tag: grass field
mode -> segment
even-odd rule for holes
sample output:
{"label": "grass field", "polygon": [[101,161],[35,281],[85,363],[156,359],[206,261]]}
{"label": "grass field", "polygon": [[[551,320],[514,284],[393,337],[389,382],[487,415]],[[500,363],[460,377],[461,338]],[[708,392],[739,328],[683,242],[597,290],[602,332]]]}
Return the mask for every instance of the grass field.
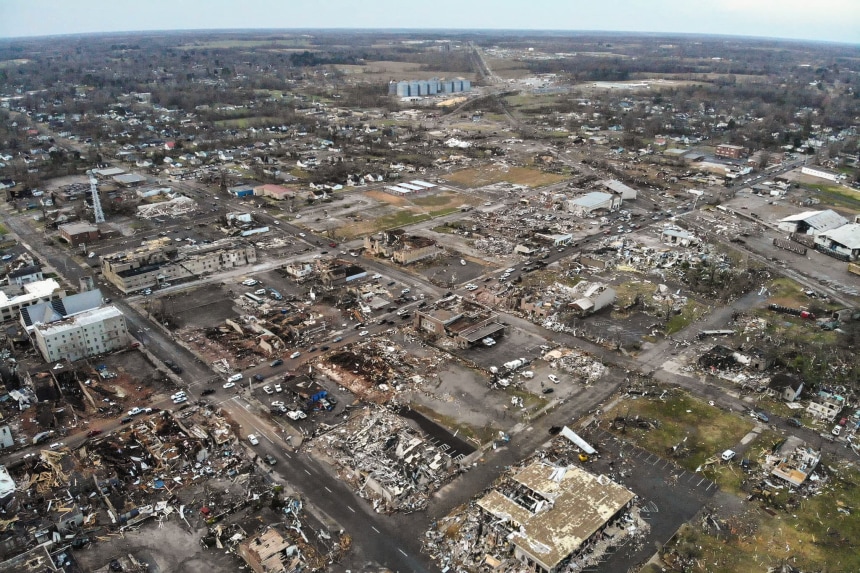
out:
{"label": "grass field", "polygon": [[860,192],[840,185],[828,184],[808,183],[803,185],[817,191],[816,195],[820,199],[822,203],[837,207],[841,207],[851,209],[856,211],[860,209]]}
{"label": "grass field", "polygon": [[566,178],[561,175],[542,172],[536,169],[521,167],[503,167],[493,165],[461,170],[446,176],[447,181],[469,188],[476,188],[496,183],[505,182],[533,187],[540,187],[560,182]]}
{"label": "grass field", "polygon": [[664,400],[649,398],[625,401],[603,416],[612,421],[616,416],[641,417],[650,420],[658,420],[662,423],[659,428],[647,430],[629,425],[623,437],[660,456],[667,456],[668,449],[682,444],[689,454],[675,460],[679,465],[693,472],[709,458],[737,444],[754,426],[751,420],[720,410],[679,391],[667,393]]}
{"label": "grass field", "polygon": [[[744,510],[727,519],[721,532],[705,532],[698,522],[683,527],[670,548],[694,559],[695,566],[685,570],[695,573],[749,573],[765,571],[786,562],[801,571],[826,571],[830,573],[853,573],[860,570],[860,553],[855,546],[860,532],[860,521],[853,513],[860,504],[860,472],[852,465],[824,458],[821,463],[828,468],[829,479],[819,495],[807,496],[792,494],[786,489],[780,490],[777,495],[768,505],[774,508],[776,515],[765,513],[758,502],[744,504]],[[797,504],[782,510],[791,497]]]}
{"label": "grass field", "polygon": [[[667,548],[683,556],[690,565],[683,570],[695,573],[749,573],[765,571],[786,562],[802,571],[826,571],[830,573],[846,573],[860,571],[860,553],[855,546],[860,533],[860,521],[853,514],[860,505],[860,473],[855,464],[824,458],[816,471],[826,479],[817,494],[807,495],[782,487],[766,500],[742,501],[747,495],[740,486],[748,477],[736,463],[718,463],[702,468],[701,474],[717,483],[727,497],[715,510],[722,523],[720,529],[710,528],[707,532],[697,518],[682,528]],[[683,443],[690,450],[689,455],[676,460],[678,464],[692,472],[708,458],[738,443],[755,425],[750,419],[720,410],[679,391],[674,391],[663,400],[650,398],[624,401],[603,416],[607,422],[618,416],[639,417],[662,422],[659,428],[648,430],[628,426],[623,437],[658,455],[666,456],[669,447]],[[783,438],[782,434],[766,429],[748,444],[744,457],[752,460],[754,470],[775,444]]]}

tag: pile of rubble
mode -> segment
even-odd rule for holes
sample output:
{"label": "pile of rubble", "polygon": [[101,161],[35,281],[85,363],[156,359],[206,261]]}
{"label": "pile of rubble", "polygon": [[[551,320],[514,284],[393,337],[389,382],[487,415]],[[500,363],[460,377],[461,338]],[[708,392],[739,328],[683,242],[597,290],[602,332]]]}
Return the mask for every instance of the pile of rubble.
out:
{"label": "pile of rubble", "polygon": [[551,367],[560,369],[579,378],[584,383],[589,384],[595,382],[605,374],[608,369],[600,361],[581,351],[573,349],[556,349],[544,355],[544,359],[549,362]]}
{"label": "pile of rubble", "polygon": [[304,443],[302,448],[325,454],[338,466],[340,477],[354,488],[360,496],[372,501],[375,511],[389,513],[397,511],[407,513],[425,509],[430,495],[456,476],[459,469],[446,451],[448,446],[436,444],[418,431],[405,419],[383,408],[369,407],[354,413],[350,419],[330,432]]}
{"label": "pile of rubble", "polygon": [[196,211],[197,205],[195,201],[185,196],[179,196],[169,200],[156,203],[142,205],[138,206],[138,217],[146,219],[150,219],[158,217],[175,217],[187,214]]}

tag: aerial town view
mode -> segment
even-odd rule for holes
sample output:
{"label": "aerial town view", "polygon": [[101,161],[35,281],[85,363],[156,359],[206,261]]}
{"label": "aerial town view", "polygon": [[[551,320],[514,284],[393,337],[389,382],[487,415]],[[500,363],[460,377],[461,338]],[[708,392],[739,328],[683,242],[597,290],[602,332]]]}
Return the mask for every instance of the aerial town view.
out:
{"label": "aerial town view", "polygon": [[14,0],[0,7],[0,573],[628,573],[858,573],[860,564],[860,2],[715,2],[633,2],[578,3],[548,0],[529,10],[520,2],[438,2],[422,6],[384,0],[123,2]]}

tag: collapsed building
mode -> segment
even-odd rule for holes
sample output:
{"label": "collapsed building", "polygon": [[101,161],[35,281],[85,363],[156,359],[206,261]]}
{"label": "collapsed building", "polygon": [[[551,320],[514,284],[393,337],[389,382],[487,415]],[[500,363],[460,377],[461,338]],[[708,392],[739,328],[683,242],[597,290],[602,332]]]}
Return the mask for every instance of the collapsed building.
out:
{"label": "collapsed building", "polygon": [[502,322],[496,314],[486,307],[476,302],[467,300],[455,295],[438,300],[435,304],[416,311],[413,318],[413,326],[417,331],[432,335],[442,339],[448,338],[457,348],[469,348],[489,338],[493,339],[505,335],[508,330],[508,325]]}
{"label": "collapsed building", "polygon": [[430,495],[456,476],[458,468],[447,451],[449,447],[430,439],[411,426],[407,420],[383,408],[371,407],[371,409],[358,412],[344,424],[304,445],[326,454],[337,464],[341,478],[355,488],[360,496],[370,500],[377,512],[399,511],[409,513],[426,509]]}
{"label": "collapsed building", "polygon": [[375,235],[365,237],[364,242],[365,249],[374,255],[388,258],[397,263],[403,265],[411,264],[420,260],[434,256],[441,252],[441,248],[433,239],[412,235],[407,235],[401,228],[396,230],[385,231]]}
{"label": "collapsed building", "polygon": [[238,242],[234,239],[225,239],[205,245],[174,246],[167,240],[145,241],[143,246],[130,252],[119,253],[101,258],[102,275],[125,294],[149,287],[153,287],[164,282],[181,279],[193,279],[233,268],[254,264],[257,260],[256,250],[252,245]]}

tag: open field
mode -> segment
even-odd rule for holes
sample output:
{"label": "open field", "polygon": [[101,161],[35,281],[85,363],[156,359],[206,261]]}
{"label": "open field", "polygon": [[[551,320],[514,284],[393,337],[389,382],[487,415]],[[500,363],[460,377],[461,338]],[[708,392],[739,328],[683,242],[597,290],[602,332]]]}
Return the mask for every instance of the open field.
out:
{"label": "open field", "polygon": [[693,398],[687,394],[679,391],[667,392],[664,400],[649,398],[624,401],[613,410],[603,415],[608,422],[619,416],[626,416],[630,421],[637,416],[647,420],[659,420],[659,427],[645,430],[628,424],[623,437],[658,455],[669,457],[667,452],[676,446],[686,451],[686,455],[676,458],[676,462],[689,471],[694,471],[709,458],[737,444],[754,426],[752,422],[735,414],[728,413]]}
{"label": "open field", "polygon": [[360,75],[372,81],[387,81],[393,79],[400,81],[407,80],[428,79],[432,77],[462,77],[468,79],[474,79],[474,74],[467,70],[459,70],[453,69],[442,72],[423,69],[421,64],[409,62],[389,61],[375,61],[362,65],[338,64],[333,67],[349,76]]}
{"label": "open field", "polygon": [[562,175],[542,172],[536,169],[521,167],[502,167],[493,165],[466,169],[455,172],[445,177],[448,181],[469,188],[475,188],[496,183],[505,182],[533,187],[539,187],[557,183],[565,179]]}

